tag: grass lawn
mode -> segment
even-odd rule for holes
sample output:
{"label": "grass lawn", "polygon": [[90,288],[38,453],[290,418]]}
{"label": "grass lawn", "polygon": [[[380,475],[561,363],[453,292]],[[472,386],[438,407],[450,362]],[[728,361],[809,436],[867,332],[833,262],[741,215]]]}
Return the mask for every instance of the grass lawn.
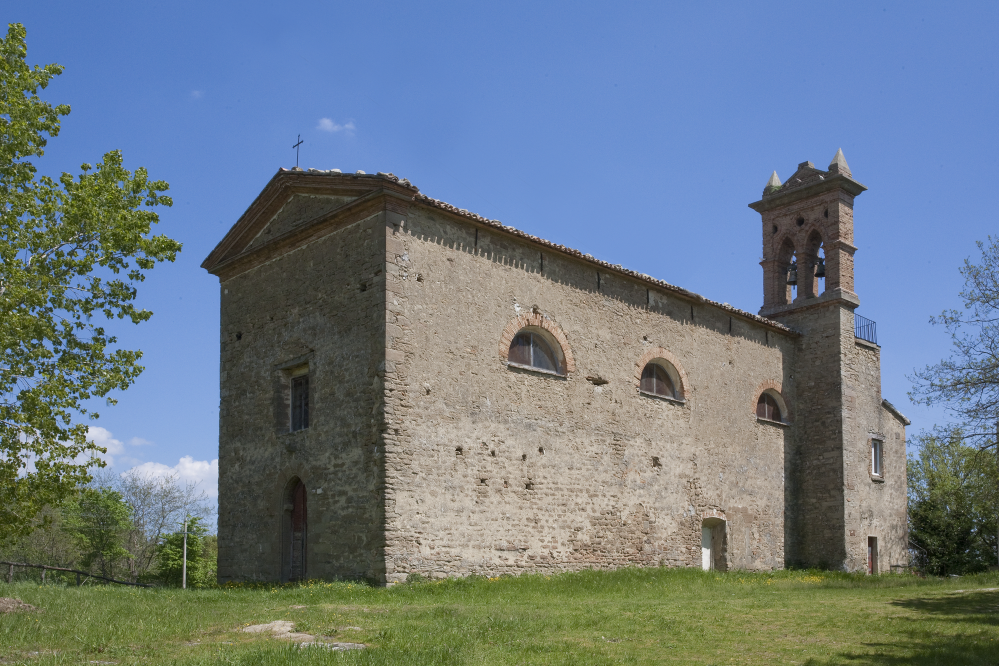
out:
{"label": "grass lawn", "polygon": [[[674,663],[681,664],[999,664],[999,589],[999,573],[942,581],[899,575],[871,577],[819,572],[727,573],[663,569],[628,569],[615,571],[415,583],[387,589],[347,583],[313,583],[296,586],[190,591],[0,583],[0,596],[20,598],[41,611],[0,614],[0,663],[63,664],[562,664]],[[364,651],[331,652],[318,647],[298,648],[286,641],[237,631],[240,627],[277,620],[293,620],[296,630],[369,645]]]}

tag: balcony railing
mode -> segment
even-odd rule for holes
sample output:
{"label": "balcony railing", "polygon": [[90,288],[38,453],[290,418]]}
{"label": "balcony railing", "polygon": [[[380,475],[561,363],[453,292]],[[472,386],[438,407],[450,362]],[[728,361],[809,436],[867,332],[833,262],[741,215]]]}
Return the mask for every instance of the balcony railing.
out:
{"label": "balcony railing", "polygon": [[876,322],[873,321],[859,315],[855,314],[855,337],[872,343],[877,345],[877,337]]}

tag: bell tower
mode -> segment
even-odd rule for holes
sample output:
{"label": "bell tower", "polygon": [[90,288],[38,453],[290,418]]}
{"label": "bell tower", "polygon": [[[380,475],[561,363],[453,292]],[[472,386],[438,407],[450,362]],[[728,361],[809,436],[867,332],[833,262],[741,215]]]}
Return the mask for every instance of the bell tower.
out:
{"label": "bell tower", "polygon": [[[795,405],[795,422],[785,445],[785,555],[788,564],[850,570],[855,569],[856,502],[850,499],[849,489],[859,487],[861,470],[853,460],[862,457],[867,435],[860,432],[858,405],[866,412],[868,403],[881,406],[880,385],[858,385],[858,353],[853,314],[860,302],[854,286],[854,198],[867,189],[854,179],[841,149],[825,171],[806,161],[782,184],[775,171],[766,186],[761,200],[749,205],[762,216],[764,299],[760,313],[799,332],[794,357],[785,369],[785,390]],[[863,367],[863,376],[880,376],[877,344],[870,347],[871,368]]]}
{"label": "bell tower", "polygon": [[762,215],[764,300],[760,315],[778,319],[784,314],[799,307],[834,302],[854,308],[860,304],[854,289],[854,254],[857,248],[853,244],[853,205],[855,197],[867,188],[853,179],[842,150],[838,150],[826,172],[818,169],[810,162],[802,162],[783,185],[774,171],[763,192],[763,199],[749,205]]}

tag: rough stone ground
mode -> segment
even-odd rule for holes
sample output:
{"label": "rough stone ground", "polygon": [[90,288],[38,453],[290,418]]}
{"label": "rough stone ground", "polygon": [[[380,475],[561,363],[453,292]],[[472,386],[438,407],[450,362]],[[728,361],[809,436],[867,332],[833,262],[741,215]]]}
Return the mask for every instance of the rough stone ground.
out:
{"label": "rough stone ground", "polygon": [[19,612],[34,611],[38,609],[32,605],[23,603],[19,599],[0,597],[0,614]]}
{"label": "rough stone ground", "polygon": [[365,644],[336,642],[329,641],[324,637],[318,637],[304,633],[294,632],[294,623],[290,621],[279,620],[268,623],[248,626],[241,629],[242,632],[251,633],[270,633],[273,637],[295,641],[300,646],[312,646],[321,647],[335,651],[341,651],[361,649],[365,648]]}

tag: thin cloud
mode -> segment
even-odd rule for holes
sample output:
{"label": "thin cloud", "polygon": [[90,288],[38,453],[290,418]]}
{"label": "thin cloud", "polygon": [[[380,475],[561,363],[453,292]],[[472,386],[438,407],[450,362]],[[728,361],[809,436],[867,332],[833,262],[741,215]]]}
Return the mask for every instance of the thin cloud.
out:
{"label": "thin cloud", "polygon": [[[105,461],[109,466],[113,466],[117,463],[121,465],[136,465],[140,460],[128,454],[126,444],[114,437],[112,432],[100,426],[88,426],[87,440],[101,447],[106,448],[106,454],[85,454],[78,462],[92,455]],[[128,442],[128,446],[139,446],[152,445],[150,441],[137,437],[133,437]]]}
{"label": "thin cloud", "polygon": [[137,473],[142,476],[150,476],[163,478],[175,476],[182,483],[189,482],[197,484],[199,489],[204,491],[209,498],[217,501],[218,493],[218,459],[197,461],[189,455],[181,457],[177,465],[171,466],[154,462],[145,462],[130,469],[128,473]]}
{"label": "thin cloud", "polygon": [[88,457],[92,455],[103,460],[109,465],[114,465],[116,455],[120,456],[125,453],[125,447],[124,443],[114,437],[110,431],[102,427],[96,426],[90,426],[86,437],[88,441],[106,449],[106,453],[102,454],[100,453],[86,454]]}
{"label": "thin cloud", "polygon": [[349,121],[343,124],[339,124],[330,118],[324,118],[326,117],[320,119],[316,129],[331,133],[343,132],[346,134],[353,134],[356,128],[353,122]]}

